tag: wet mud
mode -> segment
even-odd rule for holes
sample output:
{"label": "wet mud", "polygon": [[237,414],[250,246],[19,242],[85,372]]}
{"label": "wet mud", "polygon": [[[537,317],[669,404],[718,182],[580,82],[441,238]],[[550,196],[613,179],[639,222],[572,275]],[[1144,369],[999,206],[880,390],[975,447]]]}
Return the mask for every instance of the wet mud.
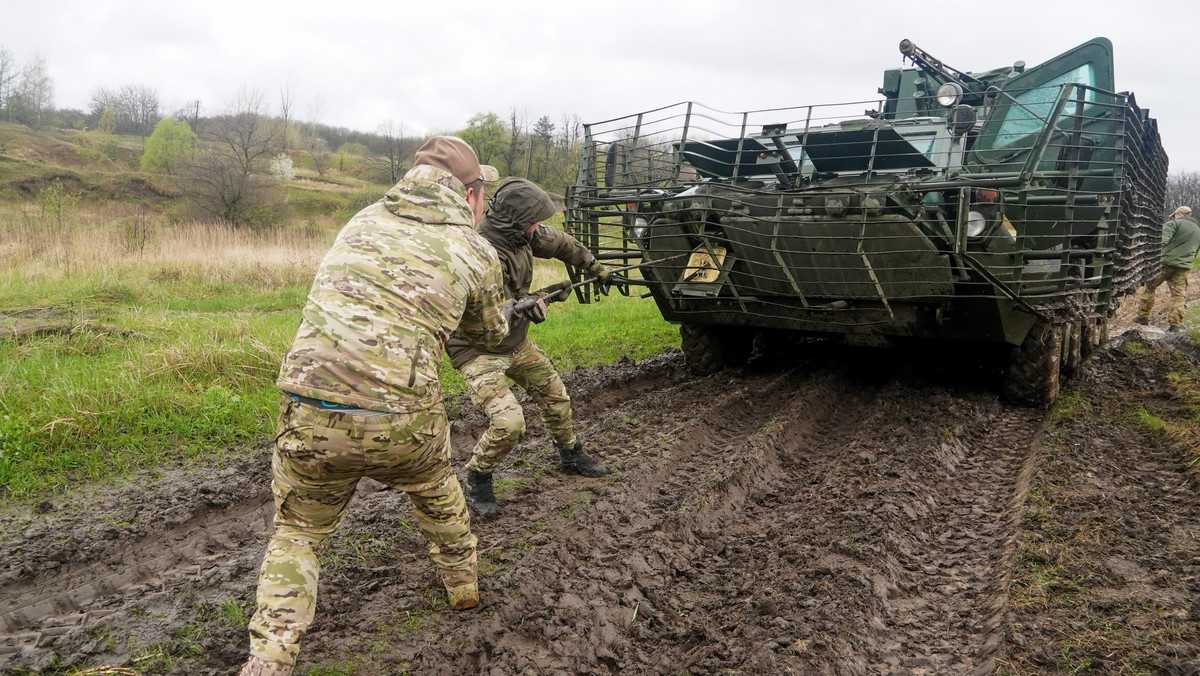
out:
{"label": "wet mud", "polygon": [[[811,343],[704,379],[688,376],[678,352],[567,374],[581,440],[615,472],[602,480],[563,475],[531,403],[527,402],[528,436],[496,473],[502,515],[473,524],[480,541],[482,606],[460,614],[448,610],[407,499],[371,481],[362,482],[340,531],[324,551],[317,619],[304,643],[298,674],[711,674],[715,673],[876,674],[1056,673],[1083,667],[1115,673],[1200,673],[1200,497],[1188,463],[1190,439],[1166,437],[1133,420],[1138,405],[1166,416],[1190,416],[1172,399],[1171,374],[1200,366],[1196,345],[1180,335],[1151,340],[1135,332],[1117,336],[1074,376],[1063,406],[1051,411],[1013,407],[1000,400],[992,378],[954,357]],[[217,467],[175,468],[9,511],[0,522],[0,673],[64,673],[114,664],[141,673],[234,674],[246,655],[245,623],[271,515],[267,447]],[[486,419],[460,399],[451,431],[459,474]]]}

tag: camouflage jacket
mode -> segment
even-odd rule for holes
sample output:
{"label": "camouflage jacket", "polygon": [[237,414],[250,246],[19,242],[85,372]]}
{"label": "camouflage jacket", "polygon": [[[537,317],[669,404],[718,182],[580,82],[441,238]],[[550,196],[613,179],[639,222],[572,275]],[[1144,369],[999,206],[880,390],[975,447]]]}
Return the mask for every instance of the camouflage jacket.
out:
{"label": "camouflage jacket", "polygon": [[[533,276],[534,258],[556,259],[578,267],[586,266],[593,258],[591,252],[573,237],[552,227],[539,225],[530,236],[523,233],[530,225],[547,219],[556,212],[556,207],[547,194],[527,179],[507,178],[497,189],[488,211],[476,229],[496,250],[500,257],[506,297],[519,299],[529,296]],[[459,368],[481,353],[506,355],[512,353],[527,339],[529,319],[519,315],[511,318],[510,333],[497,347],[486,349],[471,344],[462,332],[455,333],[447,343],[447,351],[453,366]]]}
{"label": "camouflage jacket", "polygon": [[1163,230],[1163,240],[1162,265],[1191,270],[1200,247],[1200,227],[1192,216],[1181,216],[1165,223]]}
{"label": "camouflage jacket", "polygon": [[439,375],[444,343],[453,331],[479,348],[495,347],[505,336],[509,327],[501,314],[502,276],[496,252],[472,228],[474,219],[462,183],[445,171],[424,164],[413,169],[378,202],[362,210],[343,228],[318,268],[295,338],[284,359],[277,385],[286,392],[377,411],[410,412],[434,406],[441,398]]}

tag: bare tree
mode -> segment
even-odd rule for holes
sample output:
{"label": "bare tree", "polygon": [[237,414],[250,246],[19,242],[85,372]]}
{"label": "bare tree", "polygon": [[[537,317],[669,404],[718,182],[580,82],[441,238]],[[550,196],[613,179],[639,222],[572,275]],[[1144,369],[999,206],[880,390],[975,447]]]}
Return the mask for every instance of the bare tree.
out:
{"label": "bare tree", "polygon": [[229,155],[236,159],[238,170],[247,175],[255,171],[277,151],[278,129],[265,115],[264,94],[258,89],[243,89],[231,110],[224,115],[218,117],[210,133],[213,140],[224,147]]}
{"label": "bare tree", "polygon": [[19,73],[16,60],[12,52],[0,46],[0,116],[8,112],[10,99],[14,96],[14,91]]}
{"label": "bare tree", "polygon": [[118,133],[136,134],[145,137],[152,133],[154,127],[161,118],[160,105],[157,91],[150,87],[142,85],[126,84],[116,91],[102,87],[97,89],[92,95],[91,104],[91,115],[98,119],[106,108],[111,110],[115,117],[115,128]]}
{"label": "bare tree", "polygon": [[289,151],[289,135],[291,131],[290,123],[295,100],[295,92],[290,82],[281,85],[279,90],[280,104],[280,114],[282,126],[282,132],[280,136],[280,152],[287,154]]}
{"label": "bare tree", "polygon": [[330,166],[332,159],[325,142],[319,135],[314,133],[306,135],[302,141],[303,145],[303,150],[309,154],[314,164],[314,168],[317,172],[319,176],[324,176],[325,172]]}
{"label": "bare tree", "polygon": [[194,99],[186,102],[169,116],[181,121],[187,122],[189,126],[193,131],[198,133],[199,115],[201,107],[201,103],[199,99]]}
{"label": "bare tree", "polygon": [[323,115],[324,106],[322,97],[317,95],[308,104],[308,129],[303,144],[303,148],[310,156],[318,175],[323,176],[328,168],[331,160],[326,142],[318,133],[318,128]]}
{"label": "bare tree", "polygon": [[541,161],[537,168],[536,180],[540,182],[545,180],[550,171],[551,155],[553,148],[553,138],[555,125],[551,122],[550,117],[544,115],[537,120],[534,126],[533,133],[530,138],[531,148],[531,160],[536,149],[539,145],[542,151]]}
{"label": "bare tree", "polygon": [[581,154],[582,121],[578,115],[563,114],[553,141],[554,149],[549,172],[545,180],[544,185],[547,189],[558,192],[565,191],[567,185],[574,181]]}
{"label": "bare tree", "polygon": [[520,133],[524,122],[524,118],[518,116],[518,112],[515,105],[510,108],[510,120],[508,125],[510,138],[508,143],[501,155],[504,159],[508,175],[517,175],[517,170],[516,164],[518,159],[521,155],[523,146]]}
{"label": "bare tree", "polygon": [[1166,204],[1166,210],[1172,210],[1176,207],[1185,205],[1191,207],[1195,210],[1200,210],[1200,174],[1193,172],[1181,172],[1179,173],[1171,173],[1168,178]]}
{"label": "bare tree", "polygon": [[121,97],[127,108],[133,131],[143,137],[149,136],[158,122],[161,118],[159,97],[156,90],[150,87],[142,85],[125,85],[121,91]]}
{"label": "bare tree", "polygon": [[263,174],[269,161],[277,150],[279,127],[264,115],[263,93],[257,90],[243,90],[228,112],[213,119],[206,134],[209,141],[198,154],[195,163],[185,170],[184,188],[199,208],[211,216],[236,226],[249,223],[256,209],[269,206],[268,197],[272,182]]}
{"label": "bare tree", "polygon": [[377,167],[381,177],[385,177],[390,184],[394,184],[398,182],[405,172],[404,165],[409,153],[409,144],[405,134],[405,126],[402,120],[398,123],[392,120],[387,120],[379,126],[377,132],[379,139],[372,149],[373,155],[370,160],[373,166]]}
{"label": "bare tree", "polygon": [[9,114],[11,120],[36,128],[41,128],[43,115],[53,107],[54,84],[48,73],[44,58],[36,54],[20,73],[15,92],[8,102]]}
{"label": "bare tree", "polygon": [[103,87],[99,87],[91,94],[90,109],[92,116],[98,118],[102,115],[106,109],[112,112],[115,132],[118,109],[120,106],[119,97],[116,91]]}

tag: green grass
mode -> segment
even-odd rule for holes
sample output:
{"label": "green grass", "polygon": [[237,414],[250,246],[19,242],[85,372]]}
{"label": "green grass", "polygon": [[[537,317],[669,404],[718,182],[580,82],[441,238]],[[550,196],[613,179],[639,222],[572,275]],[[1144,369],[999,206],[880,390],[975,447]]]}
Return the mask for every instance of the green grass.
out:
{"label": "green grass", "polygon": [[[45,494],[168,462],[212,460],[233,449],[264,444],[273,430],[279,395],[274,383],[282,356],[294,334],[315,265],[333,233],[323,233],[297,251],[275,251],[228,263],[140,253],[111,253],[129,259],[119,266],[88,259],[83,253],[94,246],[87,240],[47,252],[55,261],[44,270],[14,269],[0,277],[0,502],[38,498]],[[546,350],[561,371],[615,361],[621,357],[642,358],[679,344],[677,329],[663,320],[652,300],[612,295],[587,306],[571,301],[551,305],[549,320],[531,329],[531,337]],[[543,262],[538,269],[539,284],[545,285],[566,277],[558,262]],[[460,375],[445,364],[442,377],[447,396],[464,391]],[[276,235],[286,241],[263,244],[286,249],[288,234]],[[230,252],[244,244],[228,244]]]}
{"label": "green grass", "polygon": [[247,607],[235,598],[225,598],[218,606],[220,614],[231,628],[240,629],[248,625],[252,613],[248,611]]}
{"label": "green grass", "polygon": [[322,665],[317,665],[303,672],[307,676],[354,676],[360,673],[360,667],[352,660],[341,660],[330,664]]}

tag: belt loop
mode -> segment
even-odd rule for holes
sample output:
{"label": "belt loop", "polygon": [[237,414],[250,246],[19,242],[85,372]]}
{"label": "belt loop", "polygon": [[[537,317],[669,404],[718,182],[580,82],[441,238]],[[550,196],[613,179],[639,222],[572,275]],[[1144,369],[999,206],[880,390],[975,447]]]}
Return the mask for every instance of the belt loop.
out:
{"label": "belt loop", "polygon": [[366,431],[365,418],[359,416],[343,415],[342,417],[350,422],[349,437],[357,441],[361,441],[365,436]]}

